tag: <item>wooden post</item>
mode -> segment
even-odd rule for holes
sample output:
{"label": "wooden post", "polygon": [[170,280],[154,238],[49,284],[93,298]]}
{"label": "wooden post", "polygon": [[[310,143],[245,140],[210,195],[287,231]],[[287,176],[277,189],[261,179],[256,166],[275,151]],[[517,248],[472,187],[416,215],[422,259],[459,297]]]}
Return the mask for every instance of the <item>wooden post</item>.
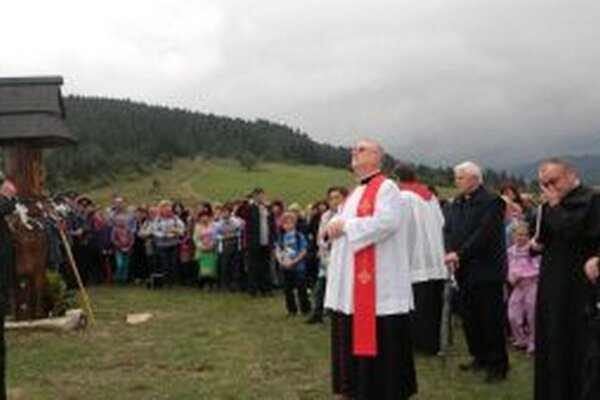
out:
{"label": "wooden post", "polygon": [[32,198],[36,199],[42,197],[45,191],[43,161],[41,148],[29,147],[25,145],[18,145],[10,149],[7,170],[7,176],[16,186],[19,197],[26,198]]}
{"label": "wooden post", "polygon": [[[14,260],[13,279],[13,296],[11,300],[13,315],[17,320],[28,320],[44,317],[43,300],[47,285],[46,272],[46,240],[44,232],[36,225],[31,231],[16,223],[13,228],[17,236],[13,237]],[[25,144],[19,144],[10,148],[7,166],[7,178],[15,184],[19,199],[26,204],[41,199],[45,192],[42,149],[37,147],[30,147]],[[33,207],[28,207],[32,217],[38,211]]]}

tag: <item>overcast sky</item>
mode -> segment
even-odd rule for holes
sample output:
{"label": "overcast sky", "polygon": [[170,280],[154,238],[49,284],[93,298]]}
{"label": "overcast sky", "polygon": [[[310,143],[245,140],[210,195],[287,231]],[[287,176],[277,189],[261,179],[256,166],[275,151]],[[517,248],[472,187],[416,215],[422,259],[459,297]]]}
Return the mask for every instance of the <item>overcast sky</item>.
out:
{"label": "overcast sky", "polygon": [[600,152],[600,1],[596,0],[279,0],[43,1],[20,0],[3,3],[0,30],[0,76],[58,74],[65,76],[65,93],[121,97],[250,119],[264,118],[298,127],[319,141],[347,144],[354,138],[366,136],[379,138],[392,154],[420,162],[451,163],[467,157],[491,165],[520,162],[552,153]]}

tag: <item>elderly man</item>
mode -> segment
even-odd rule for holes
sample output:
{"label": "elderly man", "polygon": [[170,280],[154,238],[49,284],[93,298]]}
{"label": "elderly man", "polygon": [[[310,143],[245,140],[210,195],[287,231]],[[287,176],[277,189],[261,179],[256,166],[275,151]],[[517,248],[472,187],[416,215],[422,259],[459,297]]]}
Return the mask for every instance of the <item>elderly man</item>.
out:
{"label": "elderly man", "polygon": [[454,168],[456,186],[460,194],[451,205],[445,227],[446,264],[454,270],[458,285],[464,331],[472,361],[459,367],[465,371],[485,371],[487,383],[505,380],[508,369],[508,359],[505,340],[505,309],[503,301],[503,285],[505,276],[506,252],[504,219],[505,203],[500,197],[484,188],[481,168],[472,162],[464,162]]}
{"label": "elderly man", "polygon": [[593,283],[597,283],[599,272],[600,248],[600,194],[582,185],[577,176],[577,171],[569,161],[555,158],[544,161],[539,165],[539,182],[546,200],[538,220],[537,238],[534,243],[542,247],[543,255],[539,281],[536,316],[535,400],[568,399],[600,399],[600,351],[598,347],[599,332],[593,328],[593,319],[598,320],[597,298]]}
{"label": "elderly man", "polygon": [[382,175],[380,168],[384,157],[384,151],[378,143],[370,140],[362,140],[357,142],[352,150],[352,167],[360,182],[333,219],[328,223],[327,234],[332,243],[326,293],[325,307],[332,310],[332,349],[333,391],[343,398],[362,399],[406,399],[416,393],[416,380],[414,366],[409,314],[413,307],[413,302],[407,245],[409,212],[396,184]]}
{"label": "elderly man", "polygon": [[3,276],[0,276],[0,321],[1,325],[0,334],[0,400],[6,399],[5,372],[5,352],[4,329],[4,318],[6,306],[8,272],[12,265],[12,244],[11,233],[7,223],[3,217],[13,212],[15,208],[15,202],[16,190],[13,184],[9,181],[5,181],[0,188],[0,272]]}

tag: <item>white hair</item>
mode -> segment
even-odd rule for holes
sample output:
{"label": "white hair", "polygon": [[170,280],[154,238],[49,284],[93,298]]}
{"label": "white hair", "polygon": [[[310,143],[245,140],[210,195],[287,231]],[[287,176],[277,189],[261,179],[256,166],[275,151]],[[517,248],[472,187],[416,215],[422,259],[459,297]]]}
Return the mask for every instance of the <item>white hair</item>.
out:
{"label": "white hair", "polygon": [[379,153],[382,157],[382,159],[385,155],[385,151],[381,143],[376,140],[368,138],[364,138],[357,140],[354,143],[356,144],[361,142],[365,143],[373,147],[375,151]]}
{"label": "white hair", "polygon": [[480,166],[475,163],[471,161],[466,161],[459,164],[454,167],[454,173],[456,174],[460,172],[463,172],[472,176],[474,176],[479,184],[483,184],[483,175]]}

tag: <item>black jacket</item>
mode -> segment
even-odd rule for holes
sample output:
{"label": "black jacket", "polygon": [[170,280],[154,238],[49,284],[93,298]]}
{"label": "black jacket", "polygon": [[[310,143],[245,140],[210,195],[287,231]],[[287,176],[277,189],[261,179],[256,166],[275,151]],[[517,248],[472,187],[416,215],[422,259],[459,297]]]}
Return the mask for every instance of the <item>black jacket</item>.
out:
{"label": "black jacket", "polygon": [[2,303],[1,302],[0,306],[4,305],[7,282],[9,279],[9,273],[13,263],[13,253],[12,234],[6,221],[5,217],[13,212],[15,208],[15,200],[0,196],[0,274],[1,272],[0,281],[0,295]]}
{"label": "black jacket", "polygon": [[[260,241],[260,213],[258,204],[252,203],[248,209],[247,230],[246,228],[247,238],[247,243],[249,248],[256,248],[261,246]],[[269,229],[269,247],[273,247],[278,239],[278,234],[272,212],[271,212],[267,206],[268,214],[267,221]]]}
{"label": "black jacket", "polygon": [[536,315],[535,399],[544,400],[583,399],[597,399],[600,392],[600,349],[598,332],[594,330],[592,307],[596,302],[594,288],[585,276],[583,267],[589,258],[600,254],[600,194],[584,186],[579,186],[569,193],[554,207],[545,204],[542,210],[540,241],[544,247],[537,292]]}
{"label": "black jacket", "polygon": [[450,206],[444,230],[445,246],[448,252],[456,252],[460,260],[460,266],[457,272],[456,277],[459,283],[474,283],[499,280],[504,280],[506,271],[506,243],[504,218],[505,214],[505,203],[502,198],[481,186],[469,195],[460,195]]}

